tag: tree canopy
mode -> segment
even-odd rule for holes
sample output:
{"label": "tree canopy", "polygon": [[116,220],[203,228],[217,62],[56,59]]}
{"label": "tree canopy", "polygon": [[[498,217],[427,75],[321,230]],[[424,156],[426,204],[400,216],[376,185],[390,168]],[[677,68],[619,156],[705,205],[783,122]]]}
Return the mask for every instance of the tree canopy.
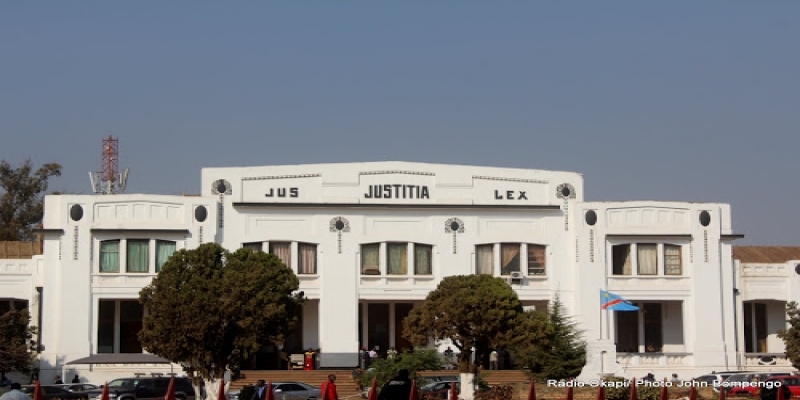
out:
{"label": "tree canopy", "polygon": [[280,342],[296,320],[296,311],[303,300],[296,292],[299,285],[297,277],[274,255],[243,249],[230,253],[217,244],[209,243],[192,250],[180,250],[170,258],[150,285],[140,291],[140,300],[149,312],[143,319],[143,327],[138,336],[145,350],[174,362],[186,364],[202,379],[209,382],[216,382],[223,377],[227,366],[233,366],[269,341]]}
{"label": "tree canopy", "polygon": [[557,293],[546,314],[538,312],[530,312],[532,319],[544,318],[547,329],[541,332],[544,340],[518,340],[514,347],[515,360],[533,375],[540,378],[561,380],[574,378],[579,375],[586,363],[586,343],[582,337],[582,333],[572,319],[565,314],[563,305]]}
{"label": "tree canopy", "polygon": [[786,304],[786,309],[788,328],[778,332],[778,336],[784,341],[786,354],[795,369],[800,369],[800,309],[797,302],[792,301]]}
{"label": "tree canopy", "polygon": [[0,198],[0,241],[29,241],[34,239],[33,229],[42,221],[44,208],[42,194],[47,190],[49,177],[61,175],[61,165],[54,163],[44,164],[35,171],[32,162],[28,160],[18,167],[14,168],[4,160],[0,160],[0,186],[4,192]]}
{"label": "tree canopy", "polygon": [[[431,339],[437,340],[450,339],[459,350],[459,369],[463,372],[474,372],[475,366],[470,363],[473,346],[479,357],[488,353],[489,349],[510,346],[521,340],[537,340],[541,338],[540,332],[547,328],[542,319],[530,319],[523,309],[516,293],[503,279],[487,275],[448,276],[441,281],[436,290],[429,293],[422,307],[413,309],[404,321],[404,334],[415,345],[427,345]],[[524,335],[523,328],[531,331]]]}
{"label": "tree canopy", "polygon": [[26,309],[19,310],[13,309],[0,315],[0,373],[4,374],[13,371],[28,372],[33,364],[36,353],[39,349],[35,339],[36,335],[36,327],[29,327],[30,316]]}

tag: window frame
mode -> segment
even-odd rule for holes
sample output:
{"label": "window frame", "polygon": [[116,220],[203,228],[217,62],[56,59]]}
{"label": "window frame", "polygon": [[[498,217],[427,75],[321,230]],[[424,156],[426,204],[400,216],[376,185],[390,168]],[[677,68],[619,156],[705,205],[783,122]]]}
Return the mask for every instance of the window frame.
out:
{"label": "window frame", "polygon": [[[683,277],[687,276],[685,267],[687,264],[684,255],[684,247],[691,244],[689,242],[683,243],[679,243],[672,241],[655,241],[651,239],[644,239],[640,241],[619,242],[609,241],[609,261],[608,276],[611,277],[649,278],[658,277]],[[654,273],[642,272],[642,265],[641,260],[642,254],[642,246],[651,246],[655,245],[655,250],[656,264]],[[623,258],[617,255],[617,249],[622,249],[626,247],[627,260],[624,264],[620,264]],[[668,255],[668,249],[677,249],[677,254]],[[677,272],[667,272],[674,271],[674,267],[677,267]],[[623,272],[629,268],[629,273]]]}

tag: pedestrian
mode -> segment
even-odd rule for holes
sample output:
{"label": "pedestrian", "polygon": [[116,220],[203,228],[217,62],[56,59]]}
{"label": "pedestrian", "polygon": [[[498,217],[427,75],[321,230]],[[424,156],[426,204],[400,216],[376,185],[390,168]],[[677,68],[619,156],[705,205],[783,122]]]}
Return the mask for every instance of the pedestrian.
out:
{"label": "pedestrian", "polygon": [[682,382],[679,378],[677,373],[673,373],[671,377],[670,383],[676,384]]}
{"label": "pedestrian", "polygon": [[29,396],[21,391],[21,385],[18,383],[12,383],[10,387],[11,390],[0,396],[0,400],[32,400]]}
{"label": "pedestrian", "polygon": [[497,370],[498,368],[498,353],[496,350],[492,350],[489,356],[490,366],[490,370]]}
{"label": "pedestrian", "polygon": [[56,375],[54,384],[62,384],[64,383],[60,376],[58,375]]}
{"label": "pedestrian", "polygon": [[261,379],[262,380],[258,380],[253,394],[251,400],[265,400],[266,398],[266,393],[265,380]]}
{"label": "pedestrian", "polygon": [[335,383],[337,377],[333,374],[329,374],[326,387],[326,392],[327,396],[323,397],[329,400],[339,400],[339,399]]}
{"label": "pedestrian", "polygon": [[406,369],[401,369],[396,376],[384,384],[378,396],[378,400],[408,400],[410,397],[412,384],[409,378],[409,371]]}
{"label": "pedestrian", "polygon": [[80,383],[80,380],[79,375],[76,374],[72,380],[71,383]]}

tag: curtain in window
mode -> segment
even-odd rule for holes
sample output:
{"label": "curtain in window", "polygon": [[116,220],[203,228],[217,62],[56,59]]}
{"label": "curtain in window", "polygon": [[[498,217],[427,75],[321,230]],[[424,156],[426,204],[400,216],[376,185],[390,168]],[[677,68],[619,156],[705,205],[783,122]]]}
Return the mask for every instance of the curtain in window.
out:
{"label": "curtain in window", "polygon": [[275,255],[289,268],[291,268],[291,242],[271,242],[269,246],[270,253]]}
{"label": "curtain in window", "polygon": [[100,247],[100,272],[119,272],[119,241],[102,241]]}
{"label": "curtain in window", "polygon": [[613,269],[613,275],[631,275],[632,271],[631,262],[630,248],[630,244],[624,244],[622,245],[615,245],[612,247]]}
{"label": "curtain in window", "polygon": [[149,241],[145,240],[127,240],[127,266],[126,268],[127,272],[148,272],[148,256],[149,258],[148,249]]}
{"label": "curtain in window", "polygon": [[244,243],[242,247],[246,249],[248,249],[255,252],[262,251],[263,251],[263,247],[262,242],[252,242],[248,243]]}
{"label": "curtain in window", "polygon": [[388,274],[400,275],[407,274],[407,251],[408,247],[406,243],[387,243],[387,256],[388,258],[387,262]]}
{"label": "curtain in window", "polygon": [[655,275],[657,272],[657,244],[637,244],[638,275]]}
{"label": "curtain in window", "polygon": [[432,258],[432,246],[428,245],[416,244],[414,245],[415,257],[415,275],[428,275],[432,274],[432,268],[431,264]]}
{"label": "curtain in window", "polygon": [[298,264],[299,274],[316,274],[316,258],[317,246],[316,244],[300,243],[298,246],[299,255]]}
{"label": "curtain in window", "polygon": [[158,272],[162,269],[161,268],[176,251],[176,243],[172,241],[162,241],[160,240],[156,242],[156,267],[155,271]]}
{"label": "curtain in window", "polygon": [[681,275],[682,273],[681,251],[681,247],[676,245],[664,245],[664,253],[665,269],[664,273],[667,275]]}
{"label": "curtain in window", "polygon": [[361,273],[364,275],[380,275],[379,258],[379,254],[380,244],[366,244],[361,246]]}
{"label": "curtain in window", "polygon": [[476,274],[493,274],[493,260],[494,262],[493,249],[494,245],[490,244],[486,245],[476,245]]}
{"label": "curtain in window", "polygon": [[545,246],[529,244],[528,246],[528,275],[541,275],[545,274]]}
{"label": "curtain in window", "polygon": [[508,275],[512,272],[520,272],[520,244],[511,244],[505,243],[501,245],[501,275]]}

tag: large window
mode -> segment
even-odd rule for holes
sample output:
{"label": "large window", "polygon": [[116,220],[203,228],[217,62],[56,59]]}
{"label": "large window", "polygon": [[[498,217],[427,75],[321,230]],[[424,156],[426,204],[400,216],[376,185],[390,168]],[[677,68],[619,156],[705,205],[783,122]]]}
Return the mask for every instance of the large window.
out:
{"label": "large window", "polygon": [[486,244],[476,245],[475,249],[476,263],[476,274],[495,274],[494,268],[497,261],[495,255],[499,259],[500,267],[499,275],[508,276],[514,273],[523,273],[529,275],[546,275],[546,246],[537,244],[519,243],[499,243],[497,244]]}
{"label": "large window", "polygon": [[682,254],[681,245],[653,243],[630,243],[628,244],[618,244],[612,246],[612,275],[621,275],[652,276],[663,275],[682,275],[683,271],[682,264]]}
{"label": "large window", "polygon": [[317,274],[317,245],[308,243],[298,243],[298,274]]}
{"label": "large window", "polygon": [[138,339],[138,333],[142,329],[143,307],[137,300],[100,300],[98,305],[97,342],[97,353],[142,353],[142,346]]}
{"label": "large window", "polygon": [[135,240],[129,239],[127,242],[127,258],[126,271],[131,272],[144,273],[148,272],[149,248],[149,240]]}
{"label": "large window", "polygon": [[383,270],[388,275],[405,276],[410,274],[419,275],[431,275],[433,271],[433,245],[403,242],[387,242],[383,243],[361,244],[361,275],[381,275]]}
{"label": "large window", "polygon": [[[120,240],[105,240],[100,242],[99,249],[99,273],[119,273],[123,267],[126,273],[157,273],[176,250],[176,242],[167,240],[133,239],[124,239]],[[150,249],[155,248],[154,255]],[[124,267],[120,261],[124,259]]]}
{"label": "large window", "polygon": [[361,271],[362,275],[380,275],[380,243],[374,243],[372,244],[365,244],[361,245]]}
{"label": "large window", "polygon": [[100,272],[119,272],[119,258],[120,240],[110,240],[100,242]]}
{"label": "large window", "polygon": [[387,243],[387,273],[390,275],[407,275],[408,256],[407,258],[408,247],[408,243]]}
{"label": "large window", "polygon": [[157,240],[156,243],[156,265],[155,272],[159,272],[163,266],[176,251],[176,243],[173,241],[169,241]]}
{"label": "large window", "polygon": [[269,242],[269,253],[277,256],[287,267],[291,268],[291,242]]}

